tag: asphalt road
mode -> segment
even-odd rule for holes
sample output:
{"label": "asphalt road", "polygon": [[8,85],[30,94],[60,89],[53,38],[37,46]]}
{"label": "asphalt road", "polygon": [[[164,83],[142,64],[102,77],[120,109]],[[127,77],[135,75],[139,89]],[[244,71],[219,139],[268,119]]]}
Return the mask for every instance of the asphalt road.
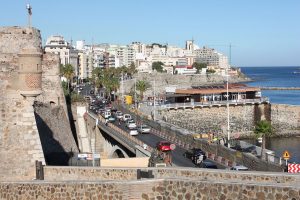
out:
{"label": "asphalt road", "polygon": [[[172,157],[172,161],[176,166],[183,167],[197,167],[191,160],[183,156],[186,150],[178,146],[176,146],[176,147],[171,153]],[[133,137],[136,137],[143,142],[148,145],[154,148],[156,148],[156,144],[161,141],[166,141],[166,140],[150,132],[149,134],[140,134]],[[90,95],[89,92],[91,88],[90,84],[85,86],[83,86],[81,92],[84,95]],[[113,123],[117,126],[118,126],[124,130],[129,133],[129,129],[126,127],[124,121],[123,123],[122,121],[120,126],[117,121]],[[205,160],[208,161],[218,164],[208,159]],[[219,169],[220,168],[224,168],[224,167],[217,165]]]}
{"label": "asphalt road", "polygon": [[[174,149],[171,153],[172,157],[172,161],[176,166],[185,167],[196,167],[196,166],[191,160],[184,157],[184,155],[183,155],[186,150],[183,149],[177,146],[176,145],[175,151]],[[154,148],[155,148],[157,143],[161,141],[166,141],[166,140],[157,136],[150,132],[151,133],[145,134],[140,134],[133,137],[136,137],[143,142],[148,145]],[[121,122],[121,125],[119,126],[117,121],[113,123],[129,133],[129,129],[125,126],[125,123]]]}

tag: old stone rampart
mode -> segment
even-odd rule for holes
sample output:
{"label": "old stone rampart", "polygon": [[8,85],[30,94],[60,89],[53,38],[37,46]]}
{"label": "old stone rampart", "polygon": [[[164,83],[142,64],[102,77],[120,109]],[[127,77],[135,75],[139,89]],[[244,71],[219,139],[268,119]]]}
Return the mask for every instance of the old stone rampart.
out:
{"label": "old stone rampart", "polygon": [[277,134],[280,135],[286,135],[284,136],[296,134],[300,136],[300,106],[289,105],[281,104],[271,104],[271,116],[272,124],[275,129]]}
{"label": "old stone rampart", "polygon": [[25,182],[21,183],[9,182],[0,183],[0,198],[7,199],[65,199],[151,199],[205,199],[234,199],[232,200],[249,199],[284,200],[289,199],[294,200],[298,199],[300,190],[297,186],[270,185],[257,183],[247,184],[231,183],[219,181],[217,182],[191,180],[167,179],[159,179],[155,180],[113,181],[96,181],[82,182],[78,181],[66,182],[42,182],[38,181],[34,182]]}
{"label": "old stone rampart", "polygon": [[137,180],[137,170],[139,169],[143,171],[151,171],[155,178],[175,178],[195,180],[216,181],[220,180],[227,181],[250,183],[263,183],[276,184],[276,183],[288,185],[299,184],[300,182],[300,177],[296,174],[292,174],[272,172],[244,171],[243,172],[226,170],[220,170],[197,168],[185,168],[175,167],[153,168],[126,168],[96,167],[65,167],[46,166],[44,169],[45,177],[44,175],[46,181],[73,181],[77,180],[82,181],[113,180]]}
{"label": "old stone rampart", "polygon": [[71,131],[69,121],[64,110],[62,106],[52,106],[49,104],[45,104],[40,102],[36,102],[34,107],[35,109],[35,115],[38,129],[40,138],[42,143],[43,150],[47,164],[50,165],[67,165],[70,157],[70,153],[73,152],[73,153],[78,152],[78,149]]}
{"label": "old stone rampart", "polygon": [[280,199],[298,199],[300,193],[299,180],[299,176],[295,175],[277,174],[265,174],[254,172],[222,172],[218,170],[192,169],[147,168],[142,170],[152,170],[154,177],[151,179],[145,179],[137,180],[137,168],[111,169],[91,168],[83,167],[71,168],[45,167],[45,181],[13,182],[0,182],[0,198],[11,199],[11,198],[22,199]]}
{"label": "old stone rampart", "polygon": [[[10,27],[0,27],[0,91],[1,95],[0,102],[0,114],[1,118],[0,129],[0,180],[30,180],[35,177],[34,165],[36,159],[45,163],[41,143],[39,137],[35,119],[33,106],[34,97],[40,90],[40,66],[35,64],[41,62],[41,38],[39,30],[32,28]],[[34,67],[31,66],[30,63],[34,63]],[[26,89],[26,91],[21,91],[21,89]],[[20,77],[26,78],[21,79]]]}
{"label": "old stone rampart", "polygon": [[[71,147],[75,150],[77,149],[74,140],[69,140],[70,128],[66,113],[66,106],[59,78],[59,64],[57,55],[46,54],[42,54],[41,36],[40,31],[34,28],[10,27],[0,27],[0,122],[0,169],[0,180],[30,180],[35,177],[35,173],[34,169],[36,160],[42,161],[45,165],[45,159],[43,151],[45,147],[47,155],[52,148],[42,146],[40,135],[46,136],[42,133],[46,133],[51,137],[62,141],[55,141],[61,144],[61,149],[67,151]],[[37,101],[45,105],[44,110],[39,110],[35,116],[33,104]],[[44,120],[43,131],[39,132],[36,119],[37,115]],[[53,109],[51,108],[60,105],[61,109]],[[56,119],[59,119],[58,124],[54,124]],[[43,144],[49,145],[47,142]]]}
{"label": "old stone rampart", "polygon": [[[223,84],[227,81],[225,76],[217,75],[202,75],[198,74],[190,75],[181,75],[175,74],[157,73],[155,72],[151,74],[145,73],[139,73],[134,77],[138,80],[143,80],[149,83],[151,87],[145,92],[145,96],[152,96],[153,94],[153,90],[154,80],[155,82],[155,86],[156,94],[163,93],[165,92],[165,87],[170,86],[176,86],[179,88],[188,88],[192,86],[206,85],[219,84]],[[134,84],[134,79],[124,80],[124,91],[125,93],[129,93],[132,88],[133,90]],[[229,81],[233,83],[240,82],[250,81],[250,79],[245,77],[246,76],[231,76]]]}

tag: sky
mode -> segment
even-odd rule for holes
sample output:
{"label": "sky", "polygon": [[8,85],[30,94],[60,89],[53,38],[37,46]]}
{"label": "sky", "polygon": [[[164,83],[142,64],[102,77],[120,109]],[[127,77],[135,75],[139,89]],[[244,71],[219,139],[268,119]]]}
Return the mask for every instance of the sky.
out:
{"label": "sky", "polygon": [[32,25],[41,30],[43,42],[51,35],[63,35],[67,41],[85,40],[87,44],[109,43],[114,44],[128,44],[134,41],[138,41],[149,44],[153,42],[184,47],[186,40],[193,39],[197,45],[212,47],[229,56],[229,44],[231,44],[231,64],[237,66],[300,66],[300,0],[84,0],[1,0],[0,13],[0,26],[26,26],[28,21],[27,16],[26,3],[30,3],[32,7]]}

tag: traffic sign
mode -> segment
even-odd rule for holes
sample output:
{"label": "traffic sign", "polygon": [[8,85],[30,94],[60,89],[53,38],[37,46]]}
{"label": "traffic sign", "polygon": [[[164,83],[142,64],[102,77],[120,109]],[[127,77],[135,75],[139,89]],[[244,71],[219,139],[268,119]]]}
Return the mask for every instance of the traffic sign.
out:
{"label": "traffic sign", "polygon": [[282,156],[285,160],[287,160],[291,158],[291,157],[290,153],[286,150],[286,152],[285,150]]}

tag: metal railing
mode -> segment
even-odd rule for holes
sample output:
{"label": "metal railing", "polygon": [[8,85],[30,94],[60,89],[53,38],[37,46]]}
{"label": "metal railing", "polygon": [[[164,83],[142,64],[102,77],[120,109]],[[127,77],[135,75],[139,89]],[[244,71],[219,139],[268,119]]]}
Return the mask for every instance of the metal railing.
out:
{"label": "metal railing", "polygon": [[[227,101],[210,101],[206,102],[194,102],[178,103],[162,104],[164,105],[156,106],[162,109],[168,109],[185,108],[202,107],[206,106],[221,105],[225,105],[227,104]],[[228,102],[230,105],[243,104],[253,104],[258,103],[269,102],[269,98],[265,97],[262,97],[258,99],[247,99],[229,100]]]}

